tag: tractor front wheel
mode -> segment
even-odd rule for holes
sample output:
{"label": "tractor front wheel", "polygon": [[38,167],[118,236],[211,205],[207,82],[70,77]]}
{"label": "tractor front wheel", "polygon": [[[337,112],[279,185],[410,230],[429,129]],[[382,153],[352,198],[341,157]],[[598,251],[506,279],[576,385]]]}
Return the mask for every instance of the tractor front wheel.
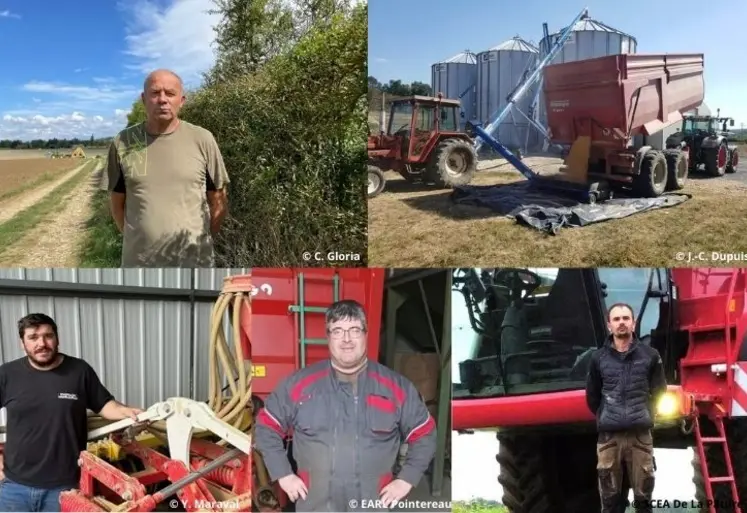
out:
{"label": "tractor front wheel", "polygon": [[449,187],[468,184],[473,178],[477,165],[477,155],[473,145],[462,139],[447,139],[438,144],[433,152],[427,174],[428,179],[441,187]]}
{"label": "tractor front wheel", "polygon": [[716,177],[723,176],[727,168],[729,154],[727,144],[723,142],[716,148],[707,150],[703,150],[706,171],[712,176]]}
{"label": "tractor front wheel", "polygon": [[368,165],[368,198],[372,198],[377,196],[385,189],[386,181],[383,171],[376,166]]}
{"label": "tractor front wheel", "polygon": [[726,168],[726,173],[735,173],[737,170],[739,161],[738,148],[733,148],[729,153],[729,157],[728,162]]}

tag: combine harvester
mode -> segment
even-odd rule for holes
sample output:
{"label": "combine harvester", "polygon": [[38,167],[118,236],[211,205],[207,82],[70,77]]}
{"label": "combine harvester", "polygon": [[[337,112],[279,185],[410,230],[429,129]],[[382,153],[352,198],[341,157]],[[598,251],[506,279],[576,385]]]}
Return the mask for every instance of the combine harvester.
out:
{"label": "combine harvester", "polygon": [[[656,406],[655,448],[695,448],[693,463],[696,498],[674,497],[705,513],[740,513],[739,502],[747,500],[747,269],[652,269],[649,276],[637,269],[456,269],[453,289],[463,294],[470,323],[475,335],[470,357],[458,363],[460,380],[453,387],[453,426],[456,431],[498,430],[500,476],[504,503],[510,513],[588,513],[600,510],[596,463],[596,423],[585,399],[585,384],[591,354],[607,338],[606,309],[620,300],[638,307],[636,333],[642,343],[656,348],[662,357],[669,389]],[[629,497],[625,484],[622,498]]]}
{"label": "combine harvester", "polygon": [[[60,499],[62,512],[152,511],[167,508],[171,511],[280,511],[290,504],[280,487],[271,484],[260,455],[253,452],[252,435],[255,419],[265,399],[281,380],[296,370],[328,357],[324,313],[329,304],[340,299],[355,299],[365,306],[368,316],[368,351],[371,358],[377,358],[379,351],[385,271],[362,269],[319,270],[261,269],[248,276],[232,276],[225,279],[223,291],[214,306],[210,331],[210,352],[202,356],[210,361],[209,400],[205,403],[183,398],[173,398],[150,407],[137,418],[143,425],[129,419],[111,423],[95,419],[89,421],[89,447],[80,456],[81,477],[79,489],[63,492]],[[227,345],[228,333],[223,332],[224,320],[230,320],[232,339],[239,343]]]}

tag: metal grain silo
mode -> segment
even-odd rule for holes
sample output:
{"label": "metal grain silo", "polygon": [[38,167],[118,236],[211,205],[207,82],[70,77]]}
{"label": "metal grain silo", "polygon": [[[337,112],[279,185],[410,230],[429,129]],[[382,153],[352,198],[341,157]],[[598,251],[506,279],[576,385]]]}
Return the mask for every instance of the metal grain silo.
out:
{"label": "metal grain silo", "polygon": [[[593,20],[586,13],[574,26],[570,36],[561,50],[550,64],[556,64],[619,54],[635,54],[637,47],[637,42],[634,37],[609,26],[599,21]],[[540,40],[540,53],[543,57],[548,54],[552,46],[560,37],[563,29]],[[543,125],[546,125],[544,98],[540,99],[540,118]]]}
{"label": "metal grain silo", "polygon": [[432,77],[431,84],[434,97],[440,92],[447,98],[461,100],[461,125],[463,126],[465,122],[474,119],[475,103],[476,56],[467,50],[450,58],[432,65]]}
{"label": "metal grain silo", "polygon": [[[508,97],[517,87],[537,61],[538,48],[516,36],[515,37],[477,55],[477,120],[484,125],[490,122],[491,118],[506,106]],[[513,112],[505,120],[494,134],[503,144],[512,147],[525,147],[529,122],[520,114]],[[515,106],[521,111],[526,113],[534,95],[531,88]]]}

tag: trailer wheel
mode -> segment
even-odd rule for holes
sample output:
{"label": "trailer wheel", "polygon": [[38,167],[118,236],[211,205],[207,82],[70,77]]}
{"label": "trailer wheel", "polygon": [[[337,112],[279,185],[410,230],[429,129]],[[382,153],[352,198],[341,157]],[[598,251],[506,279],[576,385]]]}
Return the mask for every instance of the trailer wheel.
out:
{"label": "trailer wheel", "polygon": [[722,141],[720,145],[715,149],[703,150],[703,155],[705,163],[705,168],[709,175],[716,177],[723,176],[726,170],[728,162],[728,148],[726,142]]}
{"label": "trailer wheel", "polygon": [[477,155],[473,146],[463,139],[446,139],[440,143],[433,152],[428,171],[428,179],[432,181],[441,187],[446,187],[468,184],[472,179],[476,170],[477,162]]}
{"label": "trailer wheel", "polygon": [[376,166],[368,165],[368,198],[372,198],[377,196],[385,189],[386,181],[382,170]]}
{"label": "trailer wheel", "polygon": [[679,190],[683,188],[687,179],[689,171],[686,156],[682,151],[674,149],[676,150],[668,150],[664,151],[667,164],[668,173],[666,190]]}
{"label": "trailer wheel", "polygon": [[735,173],[737,170],[739,159],[738,148],[733,148],[730,152],[729,156],[729,160],[727,164],[725,172],[728,173]]}
{"label": "trailer wheel", "polygon": [[638,194],[643,197],[657,197],[664,193],[667,187],[668,175],[667,162],[663,153],[657,150],[650,150],[645,155],[641,164],[640,173],[635,179],[634,186]]}
{"label": "trailer wheel", "polygon": [[[725,425],[732,464],[740,501],[743,503],[747,497],[747,418],[733,418],[725,421]],[[708,464],[709,474],[713,477],[726,475],[726,467],[723,451],[720,444],[707,444],[704,448]],[[714,500],[724,507],[716,508],[717,513],[734,513],[733,502],[729,483],[713,483]],[[696,490],[695,499],[702,504],[707,504],[705,488],[705,483],[700,465],[700,460],[697,449],[695,447],[692,462],[694,474],[693,480]],[[717,436],[715,428],[707,420],[703,420],[701,424],[704,428],[709,425],[710,429],[703,436]],[[708,507],[704,506],[701,510],[704,513],[708,513]]]}

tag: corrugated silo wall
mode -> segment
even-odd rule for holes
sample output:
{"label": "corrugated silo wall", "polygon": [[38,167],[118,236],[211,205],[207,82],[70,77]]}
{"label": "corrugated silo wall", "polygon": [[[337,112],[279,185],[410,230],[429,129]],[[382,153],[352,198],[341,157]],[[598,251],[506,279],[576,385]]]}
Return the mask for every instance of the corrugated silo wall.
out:
{"label": "corrugated silo wall", "polygon": [[[60,351],[85,360],[95,369],[105,386],[122,402],[143,408],[175,395],[206,401],[208,389],[208,361],[209,331],[211,312],[225,276],[249,273],[248,269],[0,269],[0,363],[23,357],[23,352],[17,330],[17,321],[26,314],[35,312],[49,314],[58,324]],[[224,319],[224,328],[232,344],[228,319]],[[5,424],[5,411],[0,409],[0,424]]]}

